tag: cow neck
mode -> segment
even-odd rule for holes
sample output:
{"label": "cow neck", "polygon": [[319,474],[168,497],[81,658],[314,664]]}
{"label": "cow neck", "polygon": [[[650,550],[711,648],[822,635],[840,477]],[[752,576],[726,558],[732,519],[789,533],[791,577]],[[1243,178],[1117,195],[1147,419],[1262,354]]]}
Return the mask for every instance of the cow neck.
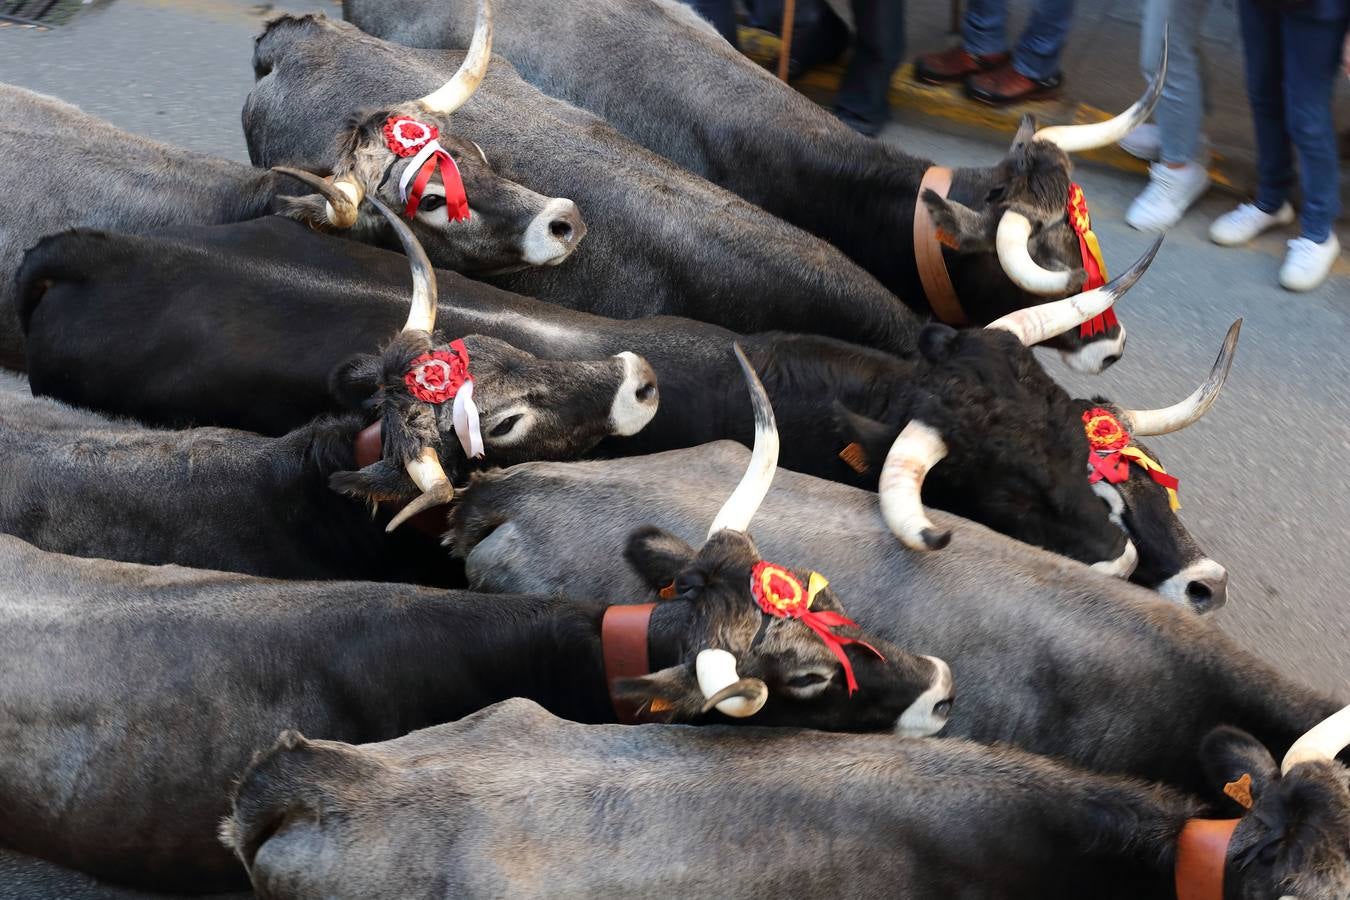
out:
{"label": "cow neck", "polygon": [[[382,458],[382,421],[378,420],[357,433],[354,443],[355,462],[358,468],[364,468],[377,462]],[[446,530],[447,505],[428,508],[408,521],[414,528],[439,540]],[[388,504],[389,511],[394,514],[406,504]]]}
{"label": "cow neck", "polygon": [[1228,848],[1239,819],[1217,820],[1192,818],[1187,820],[1177,840],[1175,867],[1175,887],[1177,900],[1224,900],[1224,874]]}
{"label": "cow neck", "polygon": [[302,196],[308,192],[304,185],[294,179],[269,171],[255,175],[251,169],[249,175],[244,181],[223,185],[217,196],[217,222],[230,223],[253,220],[280,210],[282,196]]}
{"label": "cow neck", "polygon": [[935,318],[942,323],[955,327],[968,325],[969,321],[953,285],[944,255],[945,248],[954,238],[945,234],[937,227],[928,205],[922,199],[926,190],[932,190],[939,196],[946,198],[950,191],[953,173],[951,169],[935,165],[929,167],[922,177],[914,210],[913,233],[913,247],[918,274],[925,298]]}

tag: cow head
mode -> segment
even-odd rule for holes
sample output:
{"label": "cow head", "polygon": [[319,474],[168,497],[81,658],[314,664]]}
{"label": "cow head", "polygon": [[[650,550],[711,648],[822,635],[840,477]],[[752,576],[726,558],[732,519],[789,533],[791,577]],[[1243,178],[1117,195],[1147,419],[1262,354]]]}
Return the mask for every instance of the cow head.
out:
{"label": "cow head", "polygon": [[658,402],[655,374],[645,360],[628,351],[600,361],[547,361],[494,338],[474,334],[449,343],[434,333],[438,288],[431,264],[408,226],[375,196],[368,196],[400,238],[413,270],[413,302],[403,331],[378,355],[358,355],[342,365],[334,375],[335,391],[350,402],[377,406],[382,420],[383,458],[359,471],[334,473],[329,483],[337,491],[372,501],[413,500],[388,524],[391,530],[421,510],[451,501],[456,481],[462,484],[474,459],[484,457],[501,466],[529,460],[575,458],[608,436],[635,435],[654,417]]}
{"label": "cow head", "polygon": [[[963,170],[953,183],[961,185],[968,205],[926,189],[919,201],[926,205],[938,229],[948,238],[962,264],[951,269],[954,288],[962,297],[982,297],[987,307],[968,311],[984,322],[1010,311],[1081,291],[1087,282],[1084,251],[1092,242],[1081,241],[1072,207],[1070,153],[1111,145],[1148,118],[1161,93],[1168,55],[1164,46],[1158,71],[1143,97],[1123,113],[1108,121],[1091,125],[1056,126],[1038,129],[1034,117],[1025,116],[1005,159],[990,170]],[[1078,371],[1098,373],[1116,361],[1123,352],[1127,333],[1106,313],[1089,327],[1067,331],[1045,340],[1060,351],[1067,364]]]}
{"label": "cow head", "polygon": [[1268,750],[1249,734],[1226,726],[1209,733],[1202,746],[1202,762],[1211,784],[1233,799],[1242,814],[1227,846],[1223,868],[1224,896],[1236,900],[1336,900],[1350,896],[1350,772],[1335,759],[1350,742],[1350,708],[1343,709],[1313,728],[1292,746],[1278,768]]}
{"label": "cow head", "polygon": [[933,550],[945,546],[951,533],[936,528],[924,513],[921,494],[926,487],[936,506],[981,522],[1013,537],[1090,564],[1107,574],[1128,577],[1137,559],[1134,546],[1109,519],[1082,471],[1088,447],[1076,402],[1046,374],[1028,347],[1093,317],[1114,303],[1144,272],[1159,247],[1158,242],[1122,276],[1102,287],[1070,298],[1017,311],[981,330],[958,330],[931,324],[920,334],[919,349],[929,366],[922,379],[931,389],[910,406],[903,428],[852,417],[855,437],[873,459],[884,457],[879,486],[881,511],[891,528],[910,549]]}
{"label": "cow head", "polygon": [[[631,535],[625,556],[652,588],[661,590],[667,615],[653,618],[651,641],[654,656],[679,660],[654,674],[616,681],[615,694],[669,720],[690,720],[715,710],[729,719],[840,730],[894,729],[904,735],[932,735],[944,726],[952,699],[952,678],[947,664],[933,657],[914,657],[895,645],[862,633],[844,614],[822,575],[765,563],[746,530],[767,493],[776,467],[779,440],[768,396],[738,345],[735,350],[752,391],[757,436],[748,470],[715,519],[702,547],[695,549],[676,536],[656,528],[644,528]],[[677,623],[659,629],[660,620]]]}
{"label": "cow head", "polygon": [[1179,431],[1199,420],[1217,399],[1232,365],[1241,326],[1240,319],[1231,326],[1207,380],[1183,401],[1163,409],[1135,410],[1117,406],[1101,398],[1078,402],[1086,420],[1093,408],[1108,410],[1119,424],[1129,456],[1120,456],[1117,449],[1090,449],[1088,472],[1094,490],[1107,505],[1111,518],[1132,538],[1140,560],[1130,580],[1155,590],[1170,600],[1191,606],[1197,612],[1213,611],[1226,603],[1228,575],[1224,567],[1206,555],[1181,522],[1175,511],[1175,493],[1167,488],[1173,482],[1157,453],[1136,438]]}
{"label": "cow head", "polygon": [[[346,230],[377,231],[383,227],[378,216],[362,215],[360,199],[369,193],[408,216],[437,265],[469,274],[488,274],[534,265],[560,265],[585,235],[585,226],[572,200],[545,197],[496,174],[478,145],[452,134],[451,114],[472,96],[486,72],[490,58],[492,22],[489,0],[479,0],[478,20],[471,47],[461,67],[445,85],[421,99],[390,108],[358,113],[339,138],[332,190],[321,190],[323,198],[304,198],[291,202],[290,215]],[[278,166],[277,171],[294,175],[294,170]]]}

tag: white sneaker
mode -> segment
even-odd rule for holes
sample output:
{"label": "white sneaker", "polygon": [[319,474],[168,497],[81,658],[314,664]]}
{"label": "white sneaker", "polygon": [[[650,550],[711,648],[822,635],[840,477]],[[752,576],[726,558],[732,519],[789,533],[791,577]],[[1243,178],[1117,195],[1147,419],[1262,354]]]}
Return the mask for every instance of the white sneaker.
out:
{"label": "white sneaker", "polygon": [[1187,210],[1205,193],[1211,182],[1208,172],[1200,164],[1192,162],[1180,168],[1173,168],[1161,163],[1151,164],[1149,186],[1133,201],[1124,219],[1133,228],[1144,231],[1163,231],[1177,223]]}
{"label": "white sneaker", "polygon": [[1253,204],[1247,203],[1242,204],[1234,210],[1218,218],[1211,226],[1209,233],[1210,239],[1215,243],[1225,246],[1234,246],[1246,243],[1271,228],[1291,224],[1296,216],[1292,207],[1287,201],[1275,214],[1265,213]]}
{"label": "white sneaker", "polygon": [[1288,251],[1279,274],[1280,283],[1286,290],[1301,292],[1313,290],[1324,282],[1340,253],[1340,245],[1337,236],[1333,234],[1320,244],[1302,236],[1288,241]]}
{"label": "white sneaker", "polygon": [[1161,160],[1161,137],[1159,125],[1151,123],[1145,123],[1136,127],[1126,134],[1117,144],[1124,150],[1139,159],[1155,162]]}

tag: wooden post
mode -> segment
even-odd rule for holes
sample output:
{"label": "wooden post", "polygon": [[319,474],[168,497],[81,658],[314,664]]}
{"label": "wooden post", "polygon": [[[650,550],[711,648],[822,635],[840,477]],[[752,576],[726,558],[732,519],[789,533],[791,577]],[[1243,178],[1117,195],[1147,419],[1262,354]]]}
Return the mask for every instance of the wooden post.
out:
{"label": "wooden post", "polygon": [[788,79],[788,73],[791,45],[795,16],[795,0],[785,0],[783,20],[781,31],[781,45],[777,71],[777,77],[785,83]]}

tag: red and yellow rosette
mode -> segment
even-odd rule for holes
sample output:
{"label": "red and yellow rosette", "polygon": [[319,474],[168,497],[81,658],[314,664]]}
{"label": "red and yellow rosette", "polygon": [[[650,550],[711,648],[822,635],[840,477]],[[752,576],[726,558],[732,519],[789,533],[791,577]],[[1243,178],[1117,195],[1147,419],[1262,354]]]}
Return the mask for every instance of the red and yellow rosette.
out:
{"label": "red and yellow rosette", "polygon": [[1128,466],[1131,460],[1146,471],[1154,481],[1164,487],[1167,492],[1170,508],[1174,511],[1180,508],[1178,493],[1179,481],[1138,447],[1130,444],[1131,436],[1113,413],[1100,407],[1088,410],[1082,417],[1090,446],[1089,459],[1089,482],[1094,483],[1103,480],[1113,484],[1121,483],[1129,477]]}
{"label": "red and yellow rosette", "polygon": [[818,611],[811,609],[816,596],[829,584],[819,573],[811,572],[807,588],[789,569],[761,560],[751,570],[751,592],[763,613],[779,618],[793,618],[799,620],[817,634],[840,662],[845,672],[849,695],[858,689],[858,685],[852,667],[842,647],[847,644],[858,644],[884,660],[884,656],[867,642],[834,633],[833,629],[841,626],[858,627],[856,622],[835,611]]}

